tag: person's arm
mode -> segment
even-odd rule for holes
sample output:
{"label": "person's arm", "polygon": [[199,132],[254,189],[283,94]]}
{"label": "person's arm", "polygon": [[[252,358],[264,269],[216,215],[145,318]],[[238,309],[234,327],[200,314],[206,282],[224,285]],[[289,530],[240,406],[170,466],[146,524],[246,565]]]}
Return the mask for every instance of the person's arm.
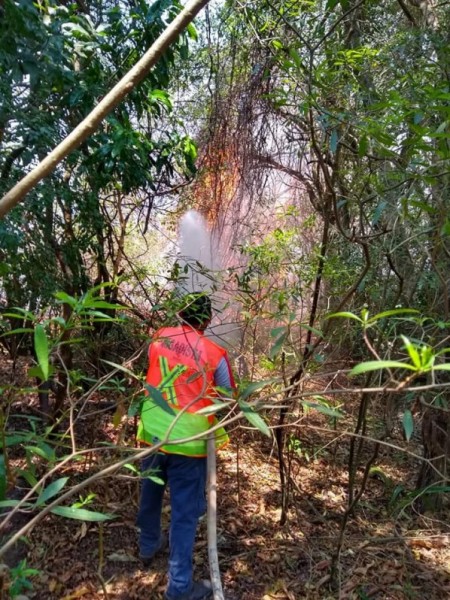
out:
{"label": "person's arm", "polygon": [[223,357],[220,361],[214,373],[214,382],[215,386],[225,389],[229,390],[231,395],[233,391],[236,387],[230,364],[227,357]]}

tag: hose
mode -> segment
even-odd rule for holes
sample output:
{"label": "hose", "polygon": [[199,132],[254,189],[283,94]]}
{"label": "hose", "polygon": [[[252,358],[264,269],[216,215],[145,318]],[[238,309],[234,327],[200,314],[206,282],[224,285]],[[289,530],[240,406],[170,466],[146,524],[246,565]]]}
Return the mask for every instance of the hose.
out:
{"label": "hose", "polygon": [[224,600],[218,557],[217,544],[217,488],[216,465],[216,457],[215,434],[213,433],[209,435],[207,442],[207,490],[208,494],[207,513],[208,547],[208,551],[210,574],[214,600]]}

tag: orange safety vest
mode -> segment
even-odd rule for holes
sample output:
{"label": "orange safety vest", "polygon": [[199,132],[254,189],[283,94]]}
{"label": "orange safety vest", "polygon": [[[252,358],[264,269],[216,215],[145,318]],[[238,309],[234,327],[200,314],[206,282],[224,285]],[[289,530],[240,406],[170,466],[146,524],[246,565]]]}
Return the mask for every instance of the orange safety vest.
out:
{"label": "orange safety vest", "polygon": [[[168,327],[160,329],[155,335],[149,348],[149,365],[146,380],[151,389],[142,405],[141,412],[141,419],[138,430],[138,439],[144,443],[153,444],[166,439],[174,443],[165,445],[160,449],[165,452],[195,456],[206,456],[206,433],[217,421],[215,417],[198,414],[199,410],[213,404],[218,395],[214,385],[214,373],[220,362],[224,357],[230,370],[230,380],[233,387],[235,386],[226,351],[192,327],[184,325],[177,327]],[[216,431],[216,447],[222,447],[229,441],[225,429],[221,428]],[[205,434],[200,439],[187,442],[175,442],[199,434]]]}

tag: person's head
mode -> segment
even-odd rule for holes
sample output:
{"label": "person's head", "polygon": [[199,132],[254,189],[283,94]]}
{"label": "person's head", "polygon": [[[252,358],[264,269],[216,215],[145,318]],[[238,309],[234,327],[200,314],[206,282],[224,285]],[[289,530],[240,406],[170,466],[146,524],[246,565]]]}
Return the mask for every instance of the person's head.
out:
{"label": "person's head", "polygon": [[183,306],[179,312],[179,315],[183,322],[198,330],[203,331],[210,323],[212,316],[212,306],[210,297],[205,292],[194,292],[186,295],[183,299]]}

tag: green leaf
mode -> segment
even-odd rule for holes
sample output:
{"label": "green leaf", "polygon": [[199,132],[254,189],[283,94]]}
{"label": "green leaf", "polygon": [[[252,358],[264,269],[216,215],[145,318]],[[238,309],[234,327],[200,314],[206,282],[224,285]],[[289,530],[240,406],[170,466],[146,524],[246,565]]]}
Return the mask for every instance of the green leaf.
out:
{"label": "green leaf", "polygon": [[34,331],[32,328],[16,328],[18,329],[11,330],[4,333],[0,336],[1,337],[9,336],[10,335],[14,335],[18,333],[30,333]]}
{"label": "green leaf", "polygon": [[364,157],[367,151],[368,147],[368,140],[367,136],[363,136],[360,140],[358,148],[358,153],[359,157]]}
{"label": "green leaf", "polygon": [[56,323],[62,327],[63,328],[65,328],[67,324],[65,319],[64,318],[59,316],[54,316],[56,317],[52,317],[50,320],[51,323]]}
{"label": "green leaf", "polygon": [[165,106],[170,110],[172,109],[172,102],[170,96],[166,91],[156,89],[151,91],[149,95],[149,99],[150,101],[159,102]]}
{"label": "green leaf", "polygon": [[197,41],[198,37],[198,34],[196,29],[193,23],[187,24],[186,31],[190,38],[194,40],[195,41]]}
{"label": "green leaf", "polygon": [[18,475],[19,475],[25,479],[30,486],[30,487],[34,487],[38,485],[38,482],[36,477],[34,473],[32,473],[29,469],[25,468],[26,469],[20,469],[17,471]]}
{"label": "green leaf", "polygon": [[408,369],[413,371],[417,370],[413,365],[396,361],[386,360],[381,361],[370,361],[361,363],[357,365],[350,371],[349,375],[352,376],[358,375],[366,372],[388,368],[395,368]]}
{"label": "green leaf", "polygon": [[282,326],[274,328],[270,331],[270,336],[273,338],[275,338],[281,334],[282,333],[286,332],[286,326]]}
{"label": "green leaf", "polygon": [[42,442],[37,446],[25,446],[26,451],[41,457],[48,461],[55,461],[55,453],[54,449],[44,442]]}
{"label": "green leaf", "polygon": [[111,321],[119,320],[117,319],[119,318],[108,315],[107,314],[100,311],[89,308],[83,308],[83,310],[79,313],[84,317],[95,317],[95,319],[92,319],[96,322]]}
{"label": "green leaf", "polygon": [[333,154],[336,153],[337,148],[339,140],[338,132],[337,129],[333,129],[332,133],[330,137],[330,150]]}
{"label": "green leaf", "polygon": [[399,497],[399,496],[405,492],[405,489],[403,485],[399,484],[397,484],[394,489],[392,493],[391,497],[389,501],[389,505],[393,505]]}
{"label": "green leaf", "polygon": [[160,390],[146,383],[145,382],[144,386],[153,402],[160,408],[174,417],[176,415],[175,411],[171,407],[164,398]]}
{"label": "green leaf", "polygon": [[154,482],[159,485],[165,485],[166,483],[162,478],[157,476],[156,473],[158,473],[158,469],[154,469],[150,468],[143,471],[138,470],[135,466],[133,469],[133,465],[124,465],[135,472],[142,478],[150,479]]}
{"label": "green leaf", "polygon": [[441,235],[450,236],[450,219],[447,218],[446,222],[445,223],[442,227],[441,231]]}
{"label": "green leaf", "polygon": [[140,397],[133,399],[128,409],[127,414],[128,417],[132,417],[137,416],[140,412],[142,405],[143,401],[145,401],[146,397],[147,396],[140,396]]}
{"label": "green leaf", "polygon": [[246,402],[240,401],[239,405],[248,421],[256,428],[262,433],[268,437],[271,437],[271,432],[268,426],[259,414]]}
{"label": "green leaf", "polygon": [[373,323],[383,318],[400,314],[416,314],[420,312],[415,309],[399,308],[385,311],[377,314],[372,317],[368,320],[369,323]]}
{"label": "green leaf", "polygon": [[427,345],[423,345],[420,349],[420,357],[421,369],[427,371],[431,369],[434,363],[435,359],[434,349]]}
{"label": "green leaf", "polygon": [[[0,509],[3,508],[9,508],[17,506],[21,501],[18,499],[11,499],[9,500],[4,500],[0,501]],[[24,502],[21,506],[28,507],[32,506],[29,502]]]}
{"label": "green leaf", "polygon": [[[46,381],[44,375],[40,366],[36,365],[34,366],[29,368],[27,372],[28,376],[30,377],[34,377],[39,379],[42,381]],[[49,365],[49,377],[53,375],[54,374],[56,370],[53,366],[54,365]]]}
{"label": "green leaf", "polygon": [[310,331],[319,337],[323,337],[323,332],[320,330],[316,328],[312,327],[307,324],[300,323],[299,326],[302,329],[306,329],[304,330]]}
{"label": "green leaf", "polygon": [[123,465],[123,467],[131,471],[136,474],[140,474],[140,471],[135,464],[131,463],[126,463],[128,464]]}
{"label": "green leaf", "polygon": [[61,302],[67,304],[73,308],[77,305],[78,301],[77,299],[71,296],[64,292],[60,291],[60,292],[55,293],[55,298]]}
{"label": "green leaf", "polygon": [[49,351],[48,340],[43,325],[37,324],[34,331],[34,345],[36,356],[44,378],[44,381],[48,380],[49,374]]}
{"label": "green leaf", "polygon": [[404,343],[405,347],[412,362],[417,369],[421,369],[422,363],[419,353],[417,349],[407,337],[403,335],[400,335]]}
{"label": "green leaf", "polygon": [[414,430],[414,422],[412,414],[410,410],[406,409],[404,412],[402,421],[406,439],[409,443],[411,437]]}
{"label": "green leaf", "polygon": [[37,378],[42,381],[45,381],[45,378],[41,368],[39,365],[33,365],[35,366],[29,368],[27,372],[28,377],[32,377]]}
{"label": "green leaf", "polygon": [[297,69],[301,69],[302,67],[302,61],[297,51],[291,46],[289,49],[289,54],[293,60]]}
{"label": "green leaf", "polygon": [[125,373],[131,377],[135,379],[137,379],[137,378],[136,374],[132,372],[132,371],[121,365],[104,359],[101,361],[115,368],[116,369]]}
{"label": "green leaf", "polygon": [[[444,347],[446,348],[443,348],[437,352],[436,351],[435,357],[443,355],[441,354],[445,354],[449,353],[450,355],[450,348],[448,347]],[[450,324],[450,323],[448,324],[449,326]]]}
{"label": "green leaf", "polygon": [[17,314],[11,313],[4,313],[8,316],[14,317],[17,318],[21,318],[25,317],[29,321],[33,322],[35,321],[35,317],[33,313],[25,309],[18,307],[13,307],[12,311],[13,310],[18,311],[23,316],[18,316]]}
{"label": "green leaf", "polygon": [[[215,386],[215,389],[218,395],[223,399],[230,399],[234,397],[234,391],[232,387]],[[213,397],[213,401],[216,402],[216,401]]]}
{"label": "green leaf", "polygon": [[450,364],[448,363],[446,364],[438,365],[433,367],[433,370],[448,371],[450,371]]}
{"label": "green leaf", "polygon": [[422,490],[419,490],[423,493],[428,494],[447,493],[450,492],[450,486],[441,486],[437,485],[435,486],[431,486]]}
{"label": "green leaf", "polygon": [[35,506],[37,507],[41,506],[46,503],[49,499],[58,494],[65,485],[69,479],[67,476],[62,478],[58,479],[53,482],[42,491],[36,501]]}
{"label": "green leaf", "polygon": [[141,473],[141,477],[144,478],[149,479],[158,485],[165,485],[165,481],[159,477],[155,475],[150,471],[146,472]]}
{"label": "green leaf", "polygon": [[[19,432],[15,433],[6,435],[6,447],[13,446],[17,444],[20,444],[24,442],[30,441],[35,435],[31,432]],[[3,448],[3,443],[1,443],[0,448]]]}
{"label": "green leaf", "polygon": [[344,312],[346,311],[343,312],[333,313],[324,317],[327,319],[338,317],[347,318],[353,319],[361,323],[363,323],[362,319],[359,317],[350,312]]}
{"label": "green leaf", "polygon": [[92,37],[91,33],[89,32],[79,24],[71,22],[67,22],[62,24],[62,28],[63,34],[69,37],[73,36],[75,38],[82,40],[90,40]]}
{"label": "green leaf", "polygon": [[372,476],[378,476],[382,481],[385,485],[390,485],[388,484],[392,483],[392,479],[387,475],[384,472],[380,467],[376,466],[372,466],[369,470],[369,475]]}
{"label": "green leaf", "polygon": [[62,517],[90,522],[100,522],[116,518],[115,516],[107,513],[101,513],[79,508],[64,506],[59,506],[52,509],[51,510],[52,513]]}
{"label": "green leaf", "polygon": [[409,200],[408,204],[411,206],[419,208],[423,210],[429,214],[435,214],[437,209],[424,202],[414,201],[416,200]]}
{"label": "green leaf", "polygon": [[387,205],[387,201],[383,201],[376,207],[372,220],[372,225],[376,225],[379,221]]}
{"label": "green leaf", "polygon": [[123,310],[127,308],[126,306],[118,304],[113,304],[103,300],[99,300],[94,298],[95,299],[90,299],[84,302],[84,308],[87,309],[96,308],[118,310]]}
{"label": "green leaf", "polygon": [[334,9],[339,2],[339,0],[329,0],[327,1],[326,10],[330,10]]}
{"label": "green leaf", "polygon": [[269,354],[269,358],[272,360],[278,355],[284,344],[288,336],[288,332],[285,332],[277,339],[275,343],[270,350]]}
{"label": "green leaf", "polygon": [[229,408],[230,404],[231,403],[226,403],[222,402],[220,403],[216,403],[212,405],[208,406],[205,407],[197,411],[196,410],[196,414],[207,415],[214,414],[219,411],[225,408]]}
{"label": "green leaf", "polygon": [[330,417],[339,419],[344,417],[343,413],[326,405],[309,401],[302,401],[301,404],[310,408],[314,409],[323,414]]}
{"label": "green leaf", "polygon": [[96,493],[90,492],[85,497],[81,496],[79,497],[79,501],[73,503],[71,507],[72,508],[83,508],[86,506],[91,504],[96,497]]}
{"label": "green leaf", "polygon": [[257,391],[269,385],[275,381],[274,379],[271,380],[261,381],[250,383],[243,391],[239,393],[239,397],[243,400],[247,399],[248,397]]}

